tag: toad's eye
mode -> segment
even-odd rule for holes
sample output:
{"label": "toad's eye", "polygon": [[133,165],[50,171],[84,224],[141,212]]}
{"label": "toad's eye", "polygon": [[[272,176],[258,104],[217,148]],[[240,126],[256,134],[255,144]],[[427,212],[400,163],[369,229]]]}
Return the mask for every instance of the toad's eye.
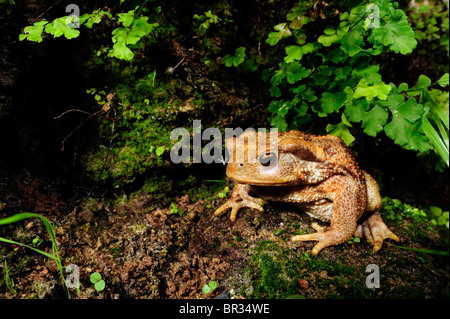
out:
{"label": "toad's eye", "polygon": [[277,159],[277,157],[276,153],[272,152],[266,152],[259,157],[259,162],[264,166],[270,166],[276,163]]}

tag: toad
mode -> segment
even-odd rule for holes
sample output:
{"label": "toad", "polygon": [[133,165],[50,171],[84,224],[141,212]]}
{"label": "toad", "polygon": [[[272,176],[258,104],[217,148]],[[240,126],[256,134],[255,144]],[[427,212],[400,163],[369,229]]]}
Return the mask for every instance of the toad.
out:
{"label": "toad", "polygon": [[377,182],[367,173],[360,169],[350,150],[340,138],[332,135],[320,136],[294,131],[277,134],[247,131],[239,136],[228,139],[226,145],[231,157],[226,169],[226,174],[235,184],[231,197],[213,213],[217,216],[222,214],[231,208],[230,220],[234,222],[240,209],[246,207],[264,212],[262,205],[269,201],[287,203],[297,206],[307,214],[329,224],[329,228],[312,223],[316,233],[292,236],[291,241],[319,241],[312,249],[312,255],[317,255],[323,248],[346,242],[353,236],[364,238],[372,245],[375,252],[382,247],[384,239],[399,241],[398,237],[388,229],[378,212],[382,204],[382,200]]}

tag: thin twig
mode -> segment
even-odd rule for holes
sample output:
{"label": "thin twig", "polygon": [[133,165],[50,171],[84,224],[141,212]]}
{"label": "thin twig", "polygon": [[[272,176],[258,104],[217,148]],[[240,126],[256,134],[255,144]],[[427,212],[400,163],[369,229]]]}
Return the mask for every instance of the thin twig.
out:
{"label": "thin twig", "polygon": [[74,112],[75,111],[90,115],[91,115],[93,114],[86,111],[78,109],[71,109],[69,110],[68,110],[55,117],[54,118],[54,119],[58,119],[70,112]]}
{"label": "thin twig", "polygon": [[[65,141],[70,137],[82,126],[89,120],[93,117],[105,112],[103,109],[101,110],[96,112],[92,114],[88,112],[80,110],[76,110],[84,113],[89,114],[90,116],[82,122],[68,135],[64,138],[62,142],[62,146],[61,151],[64,151],[65,145]],[[55,119],[59,118],[66,113],[67,113],[70,111],[74,111],[77,109],[72,109],[74,110],[69,110],[60,115],[56,117],[55,118]]]}

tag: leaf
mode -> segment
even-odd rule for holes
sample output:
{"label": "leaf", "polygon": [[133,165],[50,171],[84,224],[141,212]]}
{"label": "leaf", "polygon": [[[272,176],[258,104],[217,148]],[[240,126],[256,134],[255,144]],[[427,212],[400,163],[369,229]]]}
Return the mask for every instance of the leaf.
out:
{"label": "leaf", "polygon": [[361,121],[362,121],[363,116],[367,111],[369,108],[369,104],[367,100],[365,99],[361,99],[355,100],[355,99],[350,103],[346,104],[345,109],[344,111],[347,116],[351,122],[355,122],[357,123]]}
{"label": "leaf", "polygon": [[409,88],[408,84],[406,83],[401,83],[398,87],[398,92],[404,92],[408,90]]}
{"label": "leaf", "polygon": [[341,81],[346,80],[352,69],[350,66],[343,66],[345,67],[338,68],[334,71],[335,77],[335,81],[337,82]]}
{"label": "leaf", "polygon": [[326,59],[323,61],[325,62],[328,60],[330,60],[335,63],[338,63],[344,60],[343,53],[342,49],[339,46],[327,51]]}
{"label": "leaf", "polygon": [[272,46],[276,45],[282,38],[283,37],[281,33],[282,32],[270,32],[266,41],[266,43],[267,43]]}
{"label": "leaf", "polygon": [[390,123],[386,125],[384,129],[387,136],[394,140],[395,143],[407,149],[422,151],[428,150],[429,148],[428,138],[425,136],[421,127],[423,121],[419,121],[422,117],[424,110],[422,105],[417,103],[414,98],[410,98],[407,102],[397,108],[391,108],[392,115],[392,119]]}
{"label": "leaf", "polygon": [[68,39],[77,38],[80,33],[77,29],[69,27],[66,22],[67,17],[62,17],[56,19],[52,22],[46,25],[45,30],[46,32],[51,34],[55,37],[59,37],[63,35]]}
{"label": "leaf", "polygon": [[369,86],[364,78],[359,81],[359,82],[356,87],[356,89],[353,94],[353,99],[357,99],[361,97],[366,97],[368,101],[372,101],[374,97],[378,97],[380,100],[384,100],[388,97],[387,96],[391,90],[392,89],[390,85],[384,84],[383,82]]}
{"label": "leaf", "polygon": [[229,54],[225,55],[223,62],[228,67],[234,66],[237,67],[242,63],[244,62],[246,55],[245,50],[246,52],[246,48],[244,47],[240,47],[235,50],[235,56],[233,56]]}
{"label": "leaf", "polygon": [[27,38],[29,41],[38,42],[42,42],[42,34],[44,30],[44,26],[49,22],[45,20],[41,21],[35,22],[32,26],[28,26],[24,28],[24,34],[20,34],[19,36],[19,40],[22,41]]}
{"label": "leaf", "polygon": [[431,79],[424,75],[420,75],[417,83],[415,86],[408,90],[408,92],[407,92],[409,96],[416,96],[421,94],[423,90],[427,89],[431,84]]}
{"label": "leaf", "polygon": [[129,27],[132,23],[134,19],[134,10],[133,10],[126,13],[119,13],[118,16],[118,21],[121,22],[124,27]]}
{"label": "leaf", "polygon": [[323,45],[323,46],[328,47],[332,45],[333,43],[337,42],[340,38],[337,34],[333,34],[331,35],[323,35],[319,36],[318,40],[317,41]]}
{"label": "leaf", "polygon": [[161,156],[164,152],[165,151],[165,147],[161,146],[159,147],[157,147],[155,151],[155,153],[157,156]]}
{"label": "leaf", "polygon": [[134,55],[134,53],[127,47],[125,43],[121,42],[118,42],[114,44],[113,49],[113,54],[116,58],[125,60],[130,61],[133,59]]}
{"label": "leaf", "polygon": [[303,56],[302,47],[297,45],[290,45],[285,47],[286,55],[284,59],[285,63],[289,63],[296,60],[301,60],[302,56]]}
{"label": "leaf", "polygon": [[204,285],[202,289],[202,292],[206,294],[208,294],[212,291],[210,287],[208,286],[210,285]]}
{"label": "leaf", "polygon": [[449,73],[445,73],[437,82],[441,87],[445,87],[449,85]]}
{"label": "leaf", "polygon": [[304,55],[308,54],[314,51],[315,50],[315,46],[314,43],[308,43],[304,45],[301,48],[301,50],[303,54]]}
{"label": "leaf", "polygon": [[327,133],[340,137],[348,146],[352,144],[353,143],[355,139],[353,135],[352,135],[347,127],[351,127],[351,125],[347,120],[344,114],[342,114],[341,119],[342,119],[340,123],[336,125],[330,124],[327,125],[326,129]]}
{"label": "leaf", "polygon": [[315,96],[315,91],[310,87],[308,85],[307,90],[301,93],[302,98],[308,101],[309,102],[313,102],[317,100],[318,99],[316,95]]}
{"label": "leaf", "polygon": [[285,117],[280,115],[277,115],[277,116],[271,119],[271,126],[274,128],[278,128],[279,131],[282,132],[286,131],[287,127],[287,125]]}
{"label": "leaf", "polygon": [[127,28],[122,27],[118,27],[112,31],[113,36],[112,39],[113,43],[125,43],[126,41],[129,29]]}
{"label": "leaf", "polygon": [[95,285],[94,286],[97,291],[101,291],[104,290],[104,289],[106,285],[104,280],[100,280],[99,282],[95,283]]}
{"label": "leaf", "polygon": [[96,283],[103,279],[102,278],[101,274],[97,272],[95,272],[90,275],[90,279],[91,283],[95,284]]}
{"label": "leaf", "polygon": [[386,109],[385,109],[377,105],[368,112],[365,113],[362,117],[362,127],[364,128],[364,132],[368,135],[374,137],[381,131],[382,131],[384,126],[387,122],[389,115]]}
{"label": "leaf", "polygon": [[210,281],[212,282],[209,282],[208,286],[210,287],[211,291],[215,290],[218,286],[216,282],[214,281]]}
{"label": "leaf", "polygon": [[401,10],[395,10],[393,14],[389,18],[386,23],[378,28],[371,28],[371,33],[367,40],[375,44],[381,44],[388,47],[396,53],[406,54],[410,54],[417,45],[413,29],[409,26],[405,12]]}
{"label": "leaf", "polygon": [[288,65],[285,69],[287,81],[291,84],[293,84],[298,81],[304,78],[305,78],[311,74],[311,70],[303,67],[297,62],[293,62]]}
{"label": "leaf", "polygon": [[292,34],[286,23],[282,23],[277,25],[273,28],[277,31],[269,33],[266,43],[267,43],[272,46],[276,45],[282,38],[288,37]]}
{"label": "leaf", "polygon": [[379,69],[379,65],[373,65],[361,64],[356,67],[352,72],[352,74],[360,78],[364,78],[367,84],[369,84],[380,83],[382,79],[381,75],[378,73]]}
{"label": "leaf", "polygon": [[240,69],[246,73],[253,72],[257,70],[257,65],[254,64],[254,60],[253,59],[249,59],[245,61],[240,65]]}
{"label": "leaf", "polygon": [[393,115],[393,117],[399,117],[399,116],[405,119],[411,123],[414,123],[421,118],[424,112],[424,109],[422,105],[417,103],[417,101],[413,98],[411,98],[406,102],[397,108],[390,108]]}
{"label": "leaf", "polygon": [[364,44],[363,35],[363,30],[360,26],[360,28],[355,28],[353,29],[344,36],[341,41],[341,45],[340,48],[350,56],[353,56],[360,52],[363,48]]}
{"label": "leaf", "polygon": [[328,114],[337,111],[343,106],[345,101],[347,97],[347,94],[343,92],[332,93],[330,92],[324,92],[320,100],[321,106],[322,111],[326,114]]}

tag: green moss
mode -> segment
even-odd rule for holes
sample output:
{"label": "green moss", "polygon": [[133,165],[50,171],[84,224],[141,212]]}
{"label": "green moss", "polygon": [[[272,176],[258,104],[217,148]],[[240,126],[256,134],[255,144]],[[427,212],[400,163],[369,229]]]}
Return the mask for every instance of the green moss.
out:
{"label": "green moss", "polygon": [[[320,256],[312,257],[307,253],[295,253],[291,249],[282,247],[278,243],[271,241],[262,241],[254,251],[250,259],[250,265],[247,273],[252,275],[253,283],[253,291],[247,296],[251,298],[285,298],[291,295],[298,294],[300,288],[299,279],[309,278],[310,274],[317,274],[316,283],[319,288],[328,290],[331,283],[338,287],[343,287],[342,290],[361,297],[358,293],[361,287],[355,287],[349,290],[348,287],[352,285],[352,281],[344,277],[354,275],[355,271],[355,267],[347,264],[341,260],[332,260],[322,259]],[[325,271],[327,275],[322,279],[318,274]]]}
{"label": "green moss", "polygon": [[85,167],[92,179],[102,181],[112,181],[116,188],[133,182],[150,169],[166,166],[171,146],[170,133],[174,128],[180,126],[177,122],[180,112],[184,115],[202,108],[204,103],[200,95],[194,92],[186,96],[180,87],[179,81],[155,81],[154,72],[139,78],[133,74],[129,75],[130,79],[121,79],[125,83],[118,84],[114,92],[98,91],[94,89],[88,90],[102,107],[111,100],[111,94],[114,94],[110,108],[114,106],[114,111],[110,111],[108,116],[99,117],[99,145],[84,157]]}

